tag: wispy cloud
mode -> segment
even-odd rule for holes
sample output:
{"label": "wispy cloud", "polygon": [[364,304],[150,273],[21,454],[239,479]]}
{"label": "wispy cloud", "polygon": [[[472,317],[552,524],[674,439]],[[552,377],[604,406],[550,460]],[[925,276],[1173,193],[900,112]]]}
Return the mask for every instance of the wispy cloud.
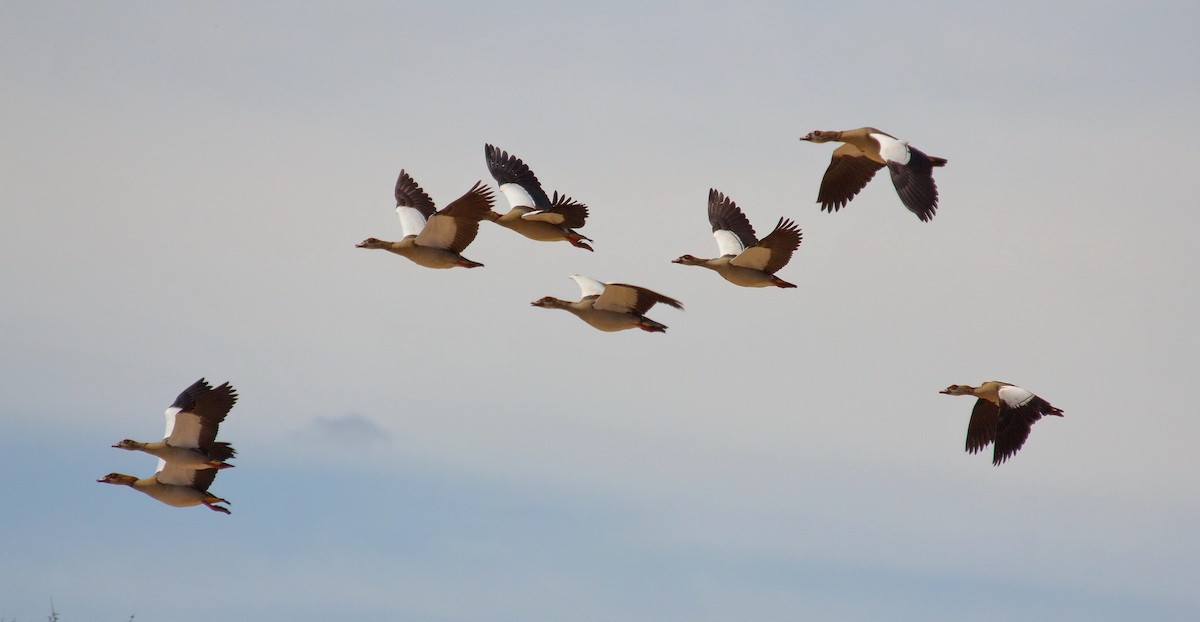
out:
{"label": "wispy cloud", "polygon": [[318,442],[325,444],[331,444],[341,447],[374,448],[392,445],[393,435],[373,420],[361,414],[349,414],[338,416],[316,416],[305,427],[298,429],[295,433],[300,440],[307,443]]}

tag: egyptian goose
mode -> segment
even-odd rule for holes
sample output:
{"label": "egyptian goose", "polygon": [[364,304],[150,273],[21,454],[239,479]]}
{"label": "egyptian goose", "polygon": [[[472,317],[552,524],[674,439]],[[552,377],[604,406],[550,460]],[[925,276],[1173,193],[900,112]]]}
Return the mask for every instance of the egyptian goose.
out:
{"label": "egyptian goose", "polygon": [[1044,416],[1063,416],[1063,411],[1027,390],[1005,382],[988,381],[977,387],[966,385],[951,385],[940,392],[941,394],[974,396],[978,398],[969,421],[966,440],[966,452],[975,454],[994,442],[993,465],[999,465],[1015,454],[1029,437],[1032,425]]}
{"label": "egyptian goose", "polygon": [[567,310],[596,329],[607,332],[619,331],[636,327],[648,332],[665,332],[668,327],[642,315],[657,303],[662,303],[682,310],[683,306],[679,301],[639,286],[615,283],[603,283],[581,275],[572,275],[571,277],[581,289],[581,300],[573,302],[547,296],[531,303],[532,306]]}
{"label": "egyptian goose", "polygon": [[689,254],[683,255],[672,261],[678,264],[704,267],[714,271],[731,283],[744,287],[766,287],[795,288],[796,286],[777,277],[774,273],[786,265],[801,242],[802,232],[794,222],[781,218],[772,232],[759,241],[752,226],[744,214],[731,199],[714,189],[709,189],[708,216],[721,255],[712,259],[702,259]]}
{"label": "egyptian goose", "polygon": [[357,248],[382,249],[403,256],[424,267],[441,269],[457,267],[474,268],[484,265],[464,257],[460,254],[476,237],[480,220],[487,218],[494,200],[491,191],[478,182],[465,194],[439,211],[435,211],[434,202],[403,169],[395,186],[396,209],[404,235],[403,239],[397,242],[384,241],[371,237],[358,244]]}
{"label": "egyptian goose", "polygon": [[231,502],[207,492],[217,473],[217,469],[189,469],[173,466],[169,462],[152,477],[143,478],[112,472],[96,482],[128,486],[172,507],[188,507],[202,504],[215,511],[227,514],[231,513],[229,509],[215,504]]}
{"label": "egyptian goose", "polygon": [[490,172],[510,205],[510,211],[504,214],[491,211],[487,217],[493,222],[531,239],[539,241],[567,241],[576,247],[592,251],[592,247],[585,242],[592,240],[573,230],[584,226],[588,213],[588,207],[564,195],[560,196],[556,191],[553,199],[548,198],[536,176],[523,161],[491,145],[485,144],[485,157]]}
{"label": "egyptian goose", "polygon": [[125,439],[112,447],[148,453],[170,463],[175,467],[185,469],[228,468],[234,466],[224,461],[234,456],[235,451],[228,443],[215,441],[219,427],[237,400],[237,393],[228,382],[214,388],[203,377],[183,391],[165,412],[166,429],[163,441],[151,442],[141,442]]}
{"label": "egyptian goose", "polygon": [[822,180],[817,201],[821,203],[823,211],[833,212],[846,205],[870,180],[878,169],[886,165],[889,169],[896,190],[904,205],[923,221],[931,221],[937,209],[938,193],[931,168],[945,166],[947,159],[929,156],[904,141],[871,127],[843,131],[814,131],[799,139],[815,143],[836,142],[845,143],[833,151],[832,160]]}

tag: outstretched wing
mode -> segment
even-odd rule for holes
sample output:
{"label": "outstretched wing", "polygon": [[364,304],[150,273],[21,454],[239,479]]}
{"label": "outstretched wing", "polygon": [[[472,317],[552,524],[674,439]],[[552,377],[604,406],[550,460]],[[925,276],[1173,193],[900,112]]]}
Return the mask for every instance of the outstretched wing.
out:
{"label": "outstretched wing", "polygon": [[573,229],[583,227],[588,215],[588,207],[584,204],[580,203],[565,195],[559,195],[556,191],[548,209],[532,212],[522,215],[522,219],[546,222]]}
{"label": "outstretched wing", "polygon": [[999,410],[995,404],[983,398],[978,398],[971,415],[968,426],[965,449],[969,453],[973,454],[982,450],[995,441],[997,422]]}
{"label": "outstretched wing", "polygon": [[472,242],[478,233],[479,221],[487,216],[493,204],[493,196],[491,190],[483,186],[481,182],[477,183],[465,194],[434,214],[417,237],[416,244],[445,249],[460,253]]}
{"label": "outstretched wing", "polygon": [[908,146],[909,155],[908,162],[904,164],[889,160],[887,165],[895,188],[903,204],[923,221],[930,221],[936,213],[938,198],[938,191],[932,173],[933,166],[929,157],[918,149]]}
{"label": "outstretched wing", "polygon": [[674,299],[645,288],[638,286],[616,283],[607,284],[603,292],[593,305],[596,309],[635,313],[640,315],[645,313],[657,303],[662,303],[679,309],[683,308],[683,304]]}
{"label": "outstretched wing", "polygon": [[1061,415],[1063,411],[1052,406],[1045,400],[1022,388],[1009,385],[1000,388],[999,393],[1001,404],[998,415],[993,463],[998,466],[1019,451],[1028,438],[1033,424],[1046,415]]}
{"label": "outstretched wing", "polygon": [[730,255],[739,255],[747,248],[755,245],[758,241],[753,227],[741,209],[729,198],[722,193],[714,189],[710,189],[708,203],[708,216],[718,247],[721,256]]}
{"label": "outstretched wing", "polygon": [[763,271],[769,274],[773,274],[789,262],[794,252],[801,243],[802,233],[797,224],[788,219],[780,218],[774,230],[755,245],[747,249],[730,262],[734,265]]}
{"label": "outstretched wing", "polygon": [[409,174],[402,170],[399,175],[395,189],[396,209],[401,225],[404,236],[417,235],[423,228],[427,219],[433,215],[436,209],[434,203],[427,193],[419,187]]}
{"label": "outstretched wing", "polygon": [[205,380],[201,379],[186,389],[166,411],[167,423],[167,433],[165,439],[171,446],[198,449],[206,452],[213,446],[220,426],[236,402],[238,397],[232,386],[227,382],[215,388],[211,388]]}
{"label": "outstretched wing", "polygon": [[522,160],[489,144],[485,144],[485,157],[489,171],[512,208],[520,206],[545,210],[551,208],[551,203],[534,173]]}
{"label": "outstretched wing", "polygon": [[851,199],[859,193],[883,165],[870,159],[859,148],[847,143],[835,149],[830,164],[825,173],[820,186],[817,200],[821,205],[823,211],[834,212],[845,206]]}

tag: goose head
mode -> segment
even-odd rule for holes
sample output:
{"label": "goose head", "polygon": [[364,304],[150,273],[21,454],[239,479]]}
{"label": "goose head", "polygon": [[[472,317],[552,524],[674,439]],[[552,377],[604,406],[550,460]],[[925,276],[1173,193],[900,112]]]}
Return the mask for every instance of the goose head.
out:
{"label": "goose head", "polygon": [[531,302],[531,306],[543,308],[563,308],[569,303],[551,296],[547,296],[538,300]]}
{"label": "goose head", "polygon": [[384,248],[388,243],[382,240],[376,238],[370,237],[357,244],[356,247],[358,248],[377,249]]}
{"label": "goose head", "polygon": [[954,384],[939,392],[940,394],[953,395],[973,395],[974,387],[967,385],[960,385]]}
{"label": "goose head", "polygon": [[118,443],[111,446],[114,448],[119,448],[127,450],[136,450],[144,446],[146,444],[129,439],[123,439]]}
{"label": "goose head", "polygon": [[685,254],[671,261],[672,263],[692,266],[704,264],[707,260],[699,258],[689,254]]}
{"label": "goose head", "polygon": [[135,477],[114,472],[107,475],[102,478],[97,480],[98,483],[107,483],[111,484],[131,486],[139,479]]}
{"label": "goose head", "polygon": [[799,140],[817,143],[823,143],[835,140],[837,139],[840,132],[832,131],[813,131],[802,137]]}

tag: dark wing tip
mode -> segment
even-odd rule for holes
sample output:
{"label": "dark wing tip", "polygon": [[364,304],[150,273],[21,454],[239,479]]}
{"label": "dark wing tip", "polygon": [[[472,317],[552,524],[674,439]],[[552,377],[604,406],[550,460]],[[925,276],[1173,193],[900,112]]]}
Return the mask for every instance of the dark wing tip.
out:
{"label": "dark wing tip", "polygon": [[202,377],[180,393],[170,407],[186,410],[193,408],[196,402],[197,398],[212,390],[211,385]]}
{"label": "dark wing tip", "polygon": [[732,232],[741,242],[743,246],[747,248],[758,243],[757,235],[752,225],[744,213],[731,198],[715,189],[709,189],[708,216],[712,231],[725,230]]}

